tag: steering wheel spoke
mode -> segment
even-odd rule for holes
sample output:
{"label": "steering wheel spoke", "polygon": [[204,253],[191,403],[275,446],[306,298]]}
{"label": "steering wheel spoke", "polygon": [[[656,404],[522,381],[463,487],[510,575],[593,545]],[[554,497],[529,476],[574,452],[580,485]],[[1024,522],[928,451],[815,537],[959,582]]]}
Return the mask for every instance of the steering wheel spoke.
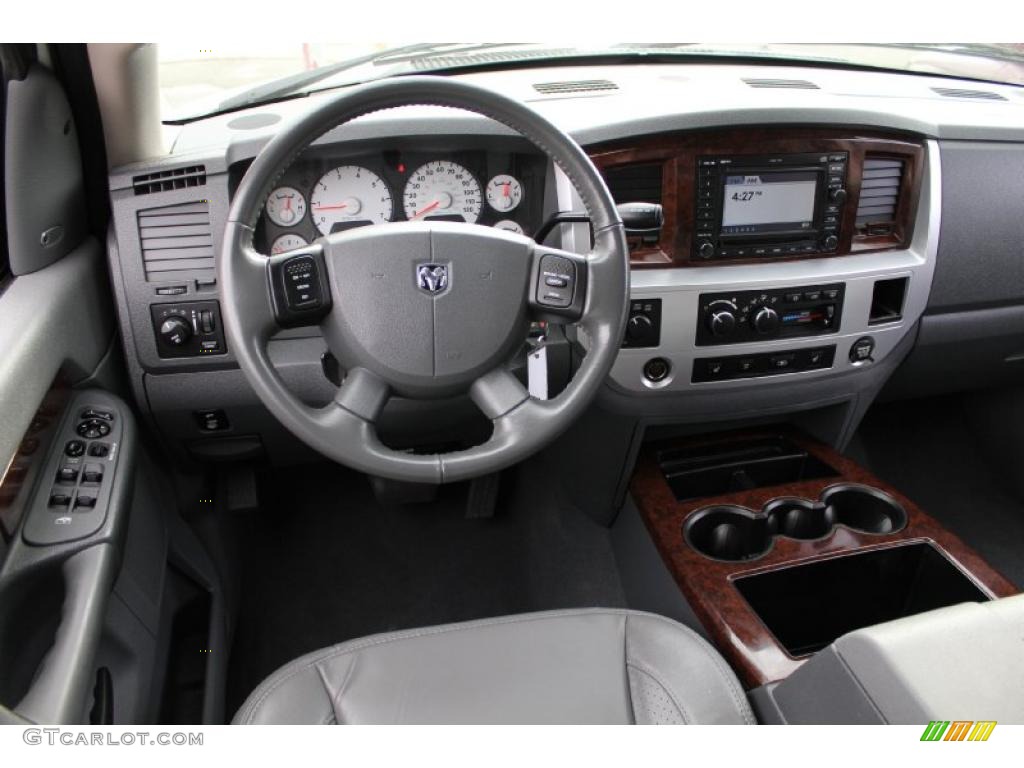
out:
{"label": "steering wheel spoke", "polygon": [[587,304],[587,292],[589,276],[589,255],[583,255],[560,249],[538,245],[533,248],[531,276],[528,301],[532,316],[536,319],[563,323],[579,321],[583,317]]}
{"label": "steering wheel spoke", "polygon": [[354,368],[348,372],[334,399],[335,404],[370,424],[375,423],[381,411],[390,397],[390,389],[386,382],[364,368]]}
{"label": "steering wheel spoke", "polygon": [[470,397],[483,414],[492,420],[500,418],[520,405],[530,397],[529,393],[519,380],[508,370],[504,368],[498,368],[477,379],[470,389]]}

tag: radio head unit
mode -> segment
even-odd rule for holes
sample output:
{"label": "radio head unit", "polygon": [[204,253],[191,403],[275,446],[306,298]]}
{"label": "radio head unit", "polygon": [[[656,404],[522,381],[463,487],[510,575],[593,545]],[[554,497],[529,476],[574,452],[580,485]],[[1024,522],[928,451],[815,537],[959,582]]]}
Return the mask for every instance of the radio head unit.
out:
{"label": "radio head unit", "polygon": [[701,156],[697,162],[696,230],[694,240],[695,255],[701,258],[753,258],[835,252],[839,245],[846,192],[847,153],[810,153],[755,156]]}

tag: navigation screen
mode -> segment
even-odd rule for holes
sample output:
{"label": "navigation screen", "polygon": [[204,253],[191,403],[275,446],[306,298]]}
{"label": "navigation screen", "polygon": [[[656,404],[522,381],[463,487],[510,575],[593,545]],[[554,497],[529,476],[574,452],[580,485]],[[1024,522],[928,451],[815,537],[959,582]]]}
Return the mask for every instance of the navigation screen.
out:
{"label": "navigation screen", "polygon": [[725,175],[722,221],[722,234],[739,234],[812,229],[817,187],[818,174],[814,171],[770,171]]}

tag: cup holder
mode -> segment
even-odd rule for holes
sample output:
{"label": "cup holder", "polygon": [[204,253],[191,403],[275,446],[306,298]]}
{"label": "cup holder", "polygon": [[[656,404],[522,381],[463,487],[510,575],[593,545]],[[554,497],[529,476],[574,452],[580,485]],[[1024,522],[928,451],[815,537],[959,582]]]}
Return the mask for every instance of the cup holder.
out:
{"label": "cup holder", "polygon": [[814,540],[830,536],[837,524],[866,534],[883,535],[901,530],[907,523],[905,511],[891,496],[877,489],[862,485],[844,484],[829,487],[815,501],[799,498],[782,498],[771,501],[759,512],[732,505],[719,505],[700,510],[689,517],[684,525],[684,535],[689,545],[709,558],[730,561],[754,560],[770,551],[776,536],[802,540]]}

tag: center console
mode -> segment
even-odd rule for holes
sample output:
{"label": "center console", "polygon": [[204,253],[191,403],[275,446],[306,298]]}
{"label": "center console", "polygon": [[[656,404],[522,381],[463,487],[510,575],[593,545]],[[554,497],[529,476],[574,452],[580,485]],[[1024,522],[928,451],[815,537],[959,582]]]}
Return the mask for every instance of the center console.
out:
{"label": "center console", "polygon": [[629,486],[641,517],[664,563],[698,619],[748,687],[755,688],[784,680],[839,638],[863,628],[966,602],[983,602],[1017,593],[1016,588],[955,536],[896,490],[832,449],[796,431],[769,429],[667,440],[644,445]]}

